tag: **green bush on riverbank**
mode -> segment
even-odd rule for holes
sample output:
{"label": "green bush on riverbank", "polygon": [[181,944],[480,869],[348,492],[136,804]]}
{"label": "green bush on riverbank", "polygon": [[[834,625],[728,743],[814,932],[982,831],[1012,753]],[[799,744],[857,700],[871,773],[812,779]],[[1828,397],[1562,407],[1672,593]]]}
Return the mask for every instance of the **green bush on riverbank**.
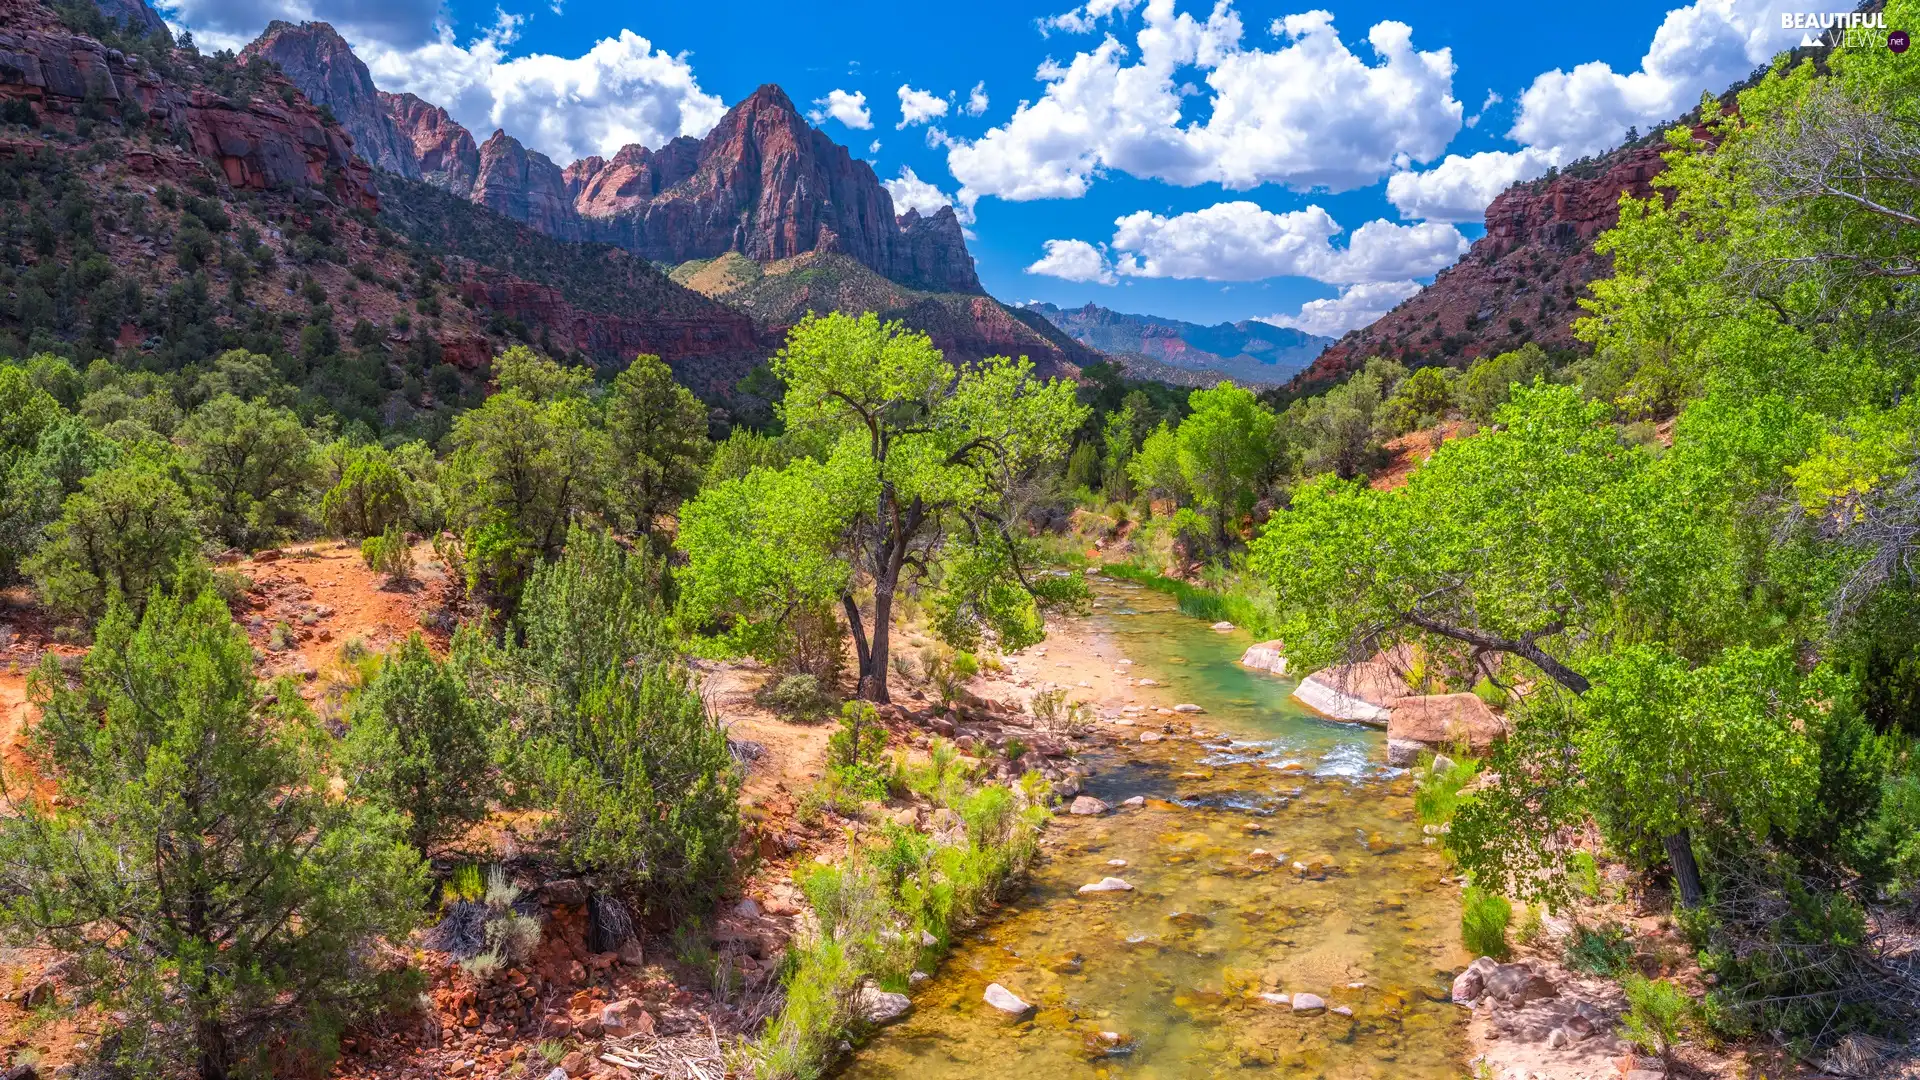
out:
{"label": "green bush on riverbank", "polygon": [[1182,614],[1209,622],[1227,621],[1260,637],[1272,636],[1275,630],[1271,617],[1253,597],[1236,592],[1225,592],[1173,578],[1127,563],[1113,563],[1101,566],[1101,572],[1111,577],[1140,584],[1174,596]]}
{"label": "green bush on riverbank", "polygon": [[819,922],[811,936],[791,946],[786,958],[784,1006],[744,1053],[746,1069],[763,1080],[811,1080],[826,1072],[842,1039],[861,1028],[855,997],[868,980],[887,990],[904,991],[912,971],[930,968],[949,946],[955,929],[969,924],[1032,866],[1049,813],[1046,782],[1029,772],[1014,789],[991,784],[954,798],[949,808],[964,825],[964,833],[932,834],[887,822],[878,842],[856,847],[841,864],[808,866],[799,881]]}

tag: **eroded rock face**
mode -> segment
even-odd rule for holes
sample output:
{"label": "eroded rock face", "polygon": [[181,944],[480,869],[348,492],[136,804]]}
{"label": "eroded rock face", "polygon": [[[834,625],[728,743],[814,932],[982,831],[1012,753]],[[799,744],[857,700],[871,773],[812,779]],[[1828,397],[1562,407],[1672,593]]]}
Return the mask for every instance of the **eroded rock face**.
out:
{"label": "eroded rock face", "polygon": [[326,105],[353,140],[355,152],[375,167],[412,179],[419,179],[422,171],[410,140],[404,139],[376,89],[367,68],[330,24],[323,22],[291,23],[277,19],[240,54],[243,59],[259,56],[278,64],[289,78],[315,105]]}
{"label": "eroded rock face", "polygon": [[68,131],[91,94],[112,114],[140,108],[151,122],[181,134],[199,163],[165,150],[141,151],[128,165],[136,172],[187,180],[209,167],[218,169],[231,186],[245,190],[291,190],[325,196],[349,207],[377,208],[379,202],[368,165],[353,154],[351,137],[336,124],[327,124],[315,107],[297,97],[287,105],[278,90],[291,85],[279,75],[268,75],[261,95],[248,100],[226,98],[205,89],[190,89],[160,80],[144,62],[64,29],[40,5],[13,0],[0,6],[0,98],[28,102],[44,125]]}
{"label": "eroded rock face", "polygon": [[568,197],[567,186],[559,167],[543,154],[531,150],[499,129],[480,147],[477,174],[469,197],[474,201],[547,234],[563,239],[583,239],[582,229]]}
{"label": "eroded rock face", "polygon": [[402,137],[409,143],[421,179],[463,198],[470,198],[479,170],[479,151],[470,132],[453,120],[446,110],[408,93],[395,95],[381,92],[379,97]]}

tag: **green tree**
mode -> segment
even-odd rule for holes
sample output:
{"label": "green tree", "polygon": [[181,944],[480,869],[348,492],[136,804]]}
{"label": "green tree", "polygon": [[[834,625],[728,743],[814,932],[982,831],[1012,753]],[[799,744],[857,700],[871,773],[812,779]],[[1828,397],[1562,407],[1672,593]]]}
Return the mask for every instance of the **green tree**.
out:
{"label": "green tree", "polygon": [[692,393],[674,380],[671,370],[657,356],[642,354],[612,382],[604,404],[607,429],[613,452],[613,499],[636,532],[655,535],[659,517],[672,512],[697,489],[702,466],[714,449],[707,436],[706,409]]}
{"label": "green tree", "polygon": [[518,765],[546,805],[554,807],[560,848],[571,864],[614,885],[640,889],[652,907],[683,912],[704,909],[732,880],[731,848],[737,836],[739,775],[718,718],[709,712],[691,675],[673,652],[659,606],[655,570],[644,551],[628,556],[607,534],[576,527],[560,560],[539,567],[528,581],[517,622],[523,645],[506,648],[493,661],[506,708],[518,725]]}
{"label": "green tree", "polygon": [[495,369],[499,390],[480,407],[459,416],[450,437],[453,450],[444,474],[452,522],[465,532],[470,564],[484,580],[478,581],[510,603],[535,560],[553,557],[562,549],[572,523],[601,506],[611,445],[584,391],[591,379],[583,369],[566,369],[520,346],[497,357]]}
{"label": "green tree", "polygon": [[1178,437],[1170,423],[1164,420],[1144,440],[1128,465],[1128,473],[1134,488],[1150,498],[1172,499],[1179,503],[1187,497],[1188,490],[1180,466]]}
{"label": "green tree", "polygon": [[277,541],[305,514],[314,467],[314,444],[303,426],[290,410],[222,394],[193,412],[180,429],[181,461],[196,499],[204,509],[208,534],[233,546],[248,549]]}
{"label": "green tree", "polygon": [[[490,750],[491,729],[487,712],[472,697],[458,663],[437,660],[417,631],[382,662],[377,674],[353,701],[344,756],[353,792],[397,813],[406,824],[406,838],[424,856],[484,817],[497,788]],[[472,630],[462,630],[455,644],[456,656],[473,651]]]}
{"label": "green tree", "polygon": [[85,478],[79,491],[65,499],[58,519],[46,529],[46,539],[24,567],[46,602],[55,609],[72,614],[96,615],[106,610],[110,596],[120,595],[137,611],[143,607],[149,594],[197,554],[201,541],[187,497],[160,462],[138,455]]}
{"label": "green tree", "polygon": [[1444,417],[1453,404],[1453,376],[1446,368],[1426,367],[1414,372],[1397,386],[1382,408],[1384,423],[1397,434],[1431,424]]}
{"label": "green tree", "polygon": [[1497,411],[1510,399],[1513,387],[1530,385],[1547,372],[1547,357],[1537,343],[1529,342],[1516,350],[1475,360],[1461,377],[1453,395],[1467,417],[1481,423],[1492,422]]}
{"label": "green tree", "polygon": [[331,533],[347,538],[362,538],[381,534],[391,525],[409,520],[409,485],[406,478],[394,464],[390,453],[376,445],[353,447],[348,453],[346,465],[338,481],[331,486],[323,498],[320,516],[325,528]]}
{"label": "green tree", "polygon": [[1139,446],[1141,422],[1140,411],[1146,396],[1135,391],[1123,399],[1120,408],[1108,414],[1102,427],[1101,438],[1104,454],[1102,473],[1107,494],[1115,499],[1130,501],[1133,493],[1128,468]]}
{"label": "green tree", "polygon": [[1225,540],[1227,520],[1250,510],[1273,460],[1276,417],[1251,391],[1227,381],[1209,389],[1194,390],[1188,399],[1192,411],[1176,428],[1178,465],[1186,488],[1193,493],[1196,504],[1209,515],[1216,539]]}
{"label": "green tree", "polygon": [[80,961],[70,977],[86,1000],[124,1014],[122,1053],[141,1072],[193,1071],[206,1080],[273,1073],[269,1056],[289,1045],[325,1052],[347,1018],[381,1004],[389,977],[380,972],[373,944],[403,937],[417,921],[424,874],[392,814],[329,796],[310,722],[290,690],[270,710],[255,687],[251,645],[210,590],[189,601],[158,595],[140,616],[118,601],[101,624],[77,688],[50,661],[35,675],[32,694],[43,710],[33,741],[62,797],[56,802],[24,801],[0,824],[1,924],[19,941],[70,953]]}
{"label": "green tree", "polygon": [[1033,555],[1017,523],[1029,489],[1042,469],[1057,469],[1071,434],[1087,417],[1068,382],[1037,380],[1029,362],[992,357],[959,371],[946,362],[927,336],[868,316],[835,315],[802,319],[772,364],[788,389],[779,411],[788,431],[825,448],[832,475],[843,479],[861,512],[841,531],[834,547],[874,589],[870,620],[848,589],[840,596],[855,642],[861,697],[885,702],[892,613],[904,571],[925,578],[933,562],[945,558],[953,571],[941,580],[942,626],[962,633],[989,626],[1010,648],[1034,639],[1039,602],[1071,601],[1085,593],[1083,581],[1028,574]]}
{"label": "green tree", "polygon": [[1379,461],[1380,439],[1380,411],[1384,394],[1380,374],[1370,367],[1320,396],[1296,402],[1286,412],[1282,426],[1286,440],[1298,454],[1300,474],[1309,477],[1330,472],[1345,480],[1359,476]]}

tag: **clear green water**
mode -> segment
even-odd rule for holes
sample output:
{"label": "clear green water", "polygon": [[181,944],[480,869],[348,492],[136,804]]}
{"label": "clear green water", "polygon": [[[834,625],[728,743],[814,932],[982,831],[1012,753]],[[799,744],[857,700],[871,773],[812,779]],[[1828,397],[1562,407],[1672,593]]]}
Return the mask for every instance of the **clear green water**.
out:
{"label": "clear green water", "polygon": [[[1450,1078],[1463,1074],[1465,1013],[1444,1000],[1450,975],[1468,960],[1459,942],[1457,890],[1440,880],[1445,864],[1423,840],[1411,809],[1411,781],[1386,766],[1380,733],[1318,720],[1286,698],[1292,684],[1237,667],[1246,636],[1217,633],[1178,612],[1165,596],[1123,583],[1102,582],[1090,626],[1176,698],[1205,706],[1204,725],[1222,738],[1117,746],[1094,755],[1090,792],[1114,804],[1138,794],[1149,803],[1094,819],[1060,817],[1029,887],[954,950],[938,973],[914,994],[915,1011],[861,1048],[842,1074],[860,1080],[980,1077],[1200,1078],[1269,1068],[1284,1076]],[[981,1000],[990,982],[998,982],[1038,1008],[1028,1020],[1008,1021]],[[1312,992],[1353,1014],[1301,1014],[1259,995]],[[1077,887],[1112,874],[1135,885],[1133,892],[1080,896]]]}

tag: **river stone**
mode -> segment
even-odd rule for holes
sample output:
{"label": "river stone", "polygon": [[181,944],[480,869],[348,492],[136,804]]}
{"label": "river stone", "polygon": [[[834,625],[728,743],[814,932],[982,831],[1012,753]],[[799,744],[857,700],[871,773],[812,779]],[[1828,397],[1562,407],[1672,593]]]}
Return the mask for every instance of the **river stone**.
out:
{"label": "river stone", "polygon": [[1144,806],[1146,801],[1144,796],[1133,796],[1123,801],[1121,805],[1128,808],[1139,808]]}
{"label": "river stone", "polygon": [[1110,808],[1108,804],[1098,799],[1088,795],[1077,795],[1072,801],[1069,807],[1069,813],[1078,816],[1095,816],[1106,813]]}
{"label": "river stone", "polygon": [[1450,997],[1453,1002],[1470,1006],[1484,991],[1486,977],[1499,967],[1498,962],[1489,957],[1484,956],[1474,960],[1470,966],[1454,978]]}
{"label": "river stone", "polygon": [[1206,712],[1202,707],[1194,703],[1180,703],[1173,706],[1174,712],[1184,714],[1198,714]]}
{"label": "river stone", "polygon": [[1335,1006],[1328,1010],[1332,1014],[1347,1017],[1353,1016],[1353,1011],[1350,1007],[1343,1005]]}
{"label": "river stone", "polygon": [[983,998],[986,1004],[1011,1017],[1024,1017],[1032,1011],[1033,1007],[996,982],[986,986]]}
{"label": "river stone", "polygon": [[1520,1005],[1532,1001],[1549,999],[1557,996],[1558,991],[1549,980],[1537,973],[1526,963],[1501,964],[1485,976],[1485,991],[1505,1004]]}
{"label": "river stone", "polygon": [[1307,1012],[1323,1010],[1326,1006],[1325,1000],[1319,996],[1311,993],[1299,993],[1292,995],[1291,1005],[1294,1012]]}
{"label": "river stone", "polygon": [[1143,743],[1154,743],[1162,740],[1164,737],[1162,733],[1149,731],[1141,733],[1140,740]]}
{"label": "river stone", "polygon": [[861,987],[855,998],[855,1009],[860,1018],[869,1025],[880,1026],[885,1025],[904,1017],[911,1009],[911,1002],[907,995],[885,991],[869,982]]}
{"label": "river stone", "polygon": [[1218,631],[1230,631],[1236,628],[1230,621],[1220,621],[1212,625],[1211,629]]}
{"label": "river stone", "polygon": [[1257,996],[1262,1000],[1272,1004],[1281,1005],[1290,1005],[1291,1001],[1290,995],[1282,993],[1262,992]]}
{"label": "river stone", "polygon": [[1127,860],[1115,858],[1108,861],[1107,866],[1118,868],[1123,868],[1128,865]]}
{"label": "river stone", "polygon": [[1091,894],[1132,891],[1134,887],[1129,883],[1120,878],[1108,876],[1095,883],[1085,884],[1078,889],[1079,894]]}

